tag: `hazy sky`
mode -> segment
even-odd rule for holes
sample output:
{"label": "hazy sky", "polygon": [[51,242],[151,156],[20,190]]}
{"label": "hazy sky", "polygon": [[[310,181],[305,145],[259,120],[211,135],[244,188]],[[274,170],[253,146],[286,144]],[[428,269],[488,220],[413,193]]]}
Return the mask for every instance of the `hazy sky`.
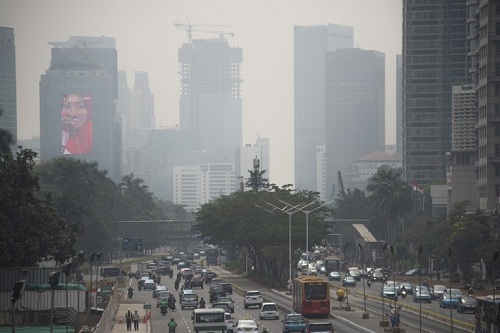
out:
{"label": "hazy sky", "polygon": [[[253,144],[258,136],[271,139],[271,182],[281,185],[289,183],[294,184],[293,149],[293,25],[324,25],[332,23],[354,26],[354,47],[384,52],[386,56],[386,144],[395,143],[395,79],[396,55],[401,53],[402,37],[402,0],[83,0],[0,0],[0,26],[14,28],[16,42],[18,138],[24,139],[39,135],[39,80],[50,65],[50,41],[66,41],[69,36],[106,36],[115,38],[118,54],[118,69],[126,70],[130,88],[133,86],[134,71],[145,71],[149,73],[150,86],[155,98],[156,127],[171,126],[179,123],[179,66],[177,52],[182,43],[187,41],[187,33],[174,27],[174,22],[187,24],[188,18],[192,25],[228,25],[229,27],[202,27],[206,30],[233,32],[234,36],[227,36],[230,45],[243,49],[242,75],[243,125],[243,142]],[[216,33],[194,33],[192,38],[217,38]]]}

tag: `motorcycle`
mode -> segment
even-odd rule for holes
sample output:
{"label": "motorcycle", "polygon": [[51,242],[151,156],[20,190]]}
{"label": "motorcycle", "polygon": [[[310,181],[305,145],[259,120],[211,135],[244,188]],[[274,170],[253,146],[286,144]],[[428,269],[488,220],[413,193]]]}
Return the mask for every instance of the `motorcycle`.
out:
{"label": "motorcycle", "polygon": [[175,333],[175,328],[169,328],[169,333]]}
{"label": "motorcycle", "polygon": [[170,279],[174,278],[173,277],[173,271],[171,270],[169,274]]}
{"label": "motorcycle", "polygon": [[401,293],[402,298],[404,299],[405,298],[407,294],[406,290],[402,290]]}
{"label": "motorcycle", "polygon": [[132,299],[133,293],[133,292],[130,288],[128,291],[128,295],[127,293],[129,299]]}
{"label": "motorcycle", "polygon": [[199,307],[200,309],[204,309],[205,307],[205,303],[204,302],[200,302]]}
{"label": "motorcycle", "polygon": [[162,306],[160,310],[161,310],[161,314],[164,316],[166,315],[168,310],[167,311],[167,306]]}
{"label": "motorcycle", "polygon": [[370,287],[372,282],[370,281],[372,280],[367,280],[367,286]]}
{"label": "motorcycle", "polygon": [[169,309],[170,307],[171,311],[174,311],[176,308],[175,303],[171,303],[170,305],[169,303]]}
{"label": "motorcycle", "polygon": [[142,291],[142,285],[138,285],[138,291]]}

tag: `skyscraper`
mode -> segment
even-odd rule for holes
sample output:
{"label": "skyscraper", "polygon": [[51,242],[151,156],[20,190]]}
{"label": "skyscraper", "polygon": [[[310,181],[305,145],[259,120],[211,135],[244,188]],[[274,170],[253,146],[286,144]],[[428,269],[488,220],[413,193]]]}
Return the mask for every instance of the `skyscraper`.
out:
{"label": "skyscraper", "polygon": [[356,49],[341,49],[327,53],[326,66],[326,111],[325,124],[328,129],[325,133],[326,159],[326,184],[327,190],[337,183],[337,172],[341,171],[345,178],[356,172],[354,163],[363,156],[377,150],[384,151],[385,147],[385,55],[381,52],[370,50]]}
{"label": "skyscraper", "polygon": [[294,125],[295,185],[296,189],[317,191],[317,174],[316,155],[317,147],[325,144],[325,75],[326,53],[338,49],[353,47],[353,27],[333,24],[326,26],[294,26]]}
{"label": "skyscraper", "polygon": [[13,135],[14,143],[11,147],[11,152],[15,155],[17,143],[17,117],[16,94],[16,70],[15,47],[14,28],[4,27],[0,27],[0,107],[3,111],[3,114],[0,118],[0,128],[7,130]]}
{"label": "skyscraper", "polygon": [[491,0],[480,0],[476,1],[468,1],[473,5],[477,4],[477,9],[469,11],[475,14],[476,21],[470,19],[471,25],[469,30],[473,32],[475,38],[471,39],[472,45],[476,46],[473,57],[476,67],[473,71],[475,77],[478,114],[477,134],[478,150],[478,159],[476,163],[476,169],[478,180],[479,209],[498,209],[500,200],[500,2]]}
{"label": "skyscraper", "polygon": [[193,135],[197,138],[199,150],[211,152],[216,151],[224,155],[224,162],[234,163],[234,150],[242,144],[242,102],[240,92],[241,79],[240,74],[240,67],[242,60],[242,52],[240,48],[230,47],[224,38],[217,39],[196,39],[189,43],[183,44],[179,51],[179,61],[181,65],[180,129],[184,131],[192,131]]}
{"label": "skyscraper", "polygon": [[408,181],[416,180],[420,184],[426,184],[433,180],[445,180],[446,166],[446,152],[451,151],[451,122],[452,86],[467,84],[467,76],[466,9],[466,0],[439,0],[433,1],[403,0],[403,154],[404,177]]}
{"label": "skyscraper", "polygon": [[46,160],[63,155],[88,161],[97,161],[99,169],[107,170],[110,177],[117,182],[121,179],[121,139],[120,126],[116,123],[115,106],[118,94],[117,73],[117,55],[114,38],[104,37],[72,37],[66,42],[57,42],[53,43],[51,63],[50,68],[41,76],[40,87],[40,123],[41,159]]}

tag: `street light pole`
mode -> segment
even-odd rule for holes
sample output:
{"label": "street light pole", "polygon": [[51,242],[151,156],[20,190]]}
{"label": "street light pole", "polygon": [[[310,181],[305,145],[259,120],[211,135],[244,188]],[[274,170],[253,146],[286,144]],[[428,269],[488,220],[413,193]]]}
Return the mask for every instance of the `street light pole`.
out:
{"label": "street light pole", "polygon": [[493,253],[493,297],[494,311],[492,315],[493,315],[492,326],[492,332],[495,332],[496,327],[495,326],[497,316],[496,293],[497,282],[495,268],[495,264],[500,252],[500,251],[497,251]]}
{"label": "street light pole", "polygon": [[452,248],[448,248],[449,264],[449,288],[450,306],[450,319],[451,331],[449,332],[453,333],[453,314],[452,316],[453,310],[452,312],[453,307],[451,305],[452,298],[451,300],[452,295],[451,291],[452,287],[451,283],[452,283],[451,261]]}
{"label": "street light pole", "polygon": [[[419,291],[421,287],[421,273],[422,275],[421,261],[422,247],[421,245],[418,249],[419,265]],[[421,333],[422,331],[422,311],[421,298],[420,296],[419,307],[419,332]]]}
{"label": "street light pole", "polygon": [[364,312],[362,316],[363,319],[369,319],[369,315],[366,310],[366,300],[365,281],[366,272],[365,269],[365,265],[364,250],[361,244],[358,243],[358,246],[361,252],[362,257],[363,275],[363,290],[364,308]]}
{"label": "street light pole", "polygon": [[89,259],[90,263],[90,289],[89,306],[91,314],[92,312],[92,300],[93,282],[93,276],[92,272],[93,268],[93,263],[95,259],[96,253],[94,252],[93,251],[90,255]]}
{"label": "street light pole", "polygon": [[[310,213],[333,202],[335,200],[331,200],[331,201],[325,203],[311,210],[305,211],[306,210],[302,210],[306,215],[306,252],[309,253],[309,213]],[[308,261],[309,259],[309,254],[308,256]]]}

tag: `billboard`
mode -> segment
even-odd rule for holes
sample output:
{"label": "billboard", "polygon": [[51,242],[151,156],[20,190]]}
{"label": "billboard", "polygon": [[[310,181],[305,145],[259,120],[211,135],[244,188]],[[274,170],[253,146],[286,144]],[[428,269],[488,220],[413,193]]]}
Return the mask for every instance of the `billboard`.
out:
{"label": "billboard", "polygon": [[63,96],[62,101],[61,113],[62,133],[62,154],[77,155],[88,154],[92,153],[93,143],[92,102],[92,97],[84,94],[71,93]]}
{"label": "billboard", "polygon": [[122,250],[125,251],[142,251],[142,238],[123,238],[122,243]]}

